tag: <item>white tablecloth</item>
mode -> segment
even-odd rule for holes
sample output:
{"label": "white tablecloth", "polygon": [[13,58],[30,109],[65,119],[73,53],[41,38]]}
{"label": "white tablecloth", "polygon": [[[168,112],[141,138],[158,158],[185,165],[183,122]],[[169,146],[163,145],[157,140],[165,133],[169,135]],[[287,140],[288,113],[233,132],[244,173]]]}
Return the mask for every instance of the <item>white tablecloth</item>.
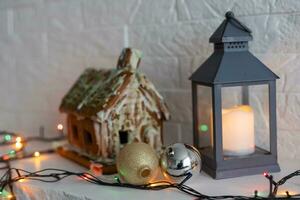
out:
{"label": "white tablecloth", "polygon": [[[47,183],[36,181],[25,180],[21,182],[15,183],[15,189],[18,199],[25,200],[29,199],[40,200],[44,199],[49,200],[53,200],[57,199],[62,200],[66,200],[70,199],[74,200],[93,200],[106,199],[110,200],[137,199],[149,200],[158,199],[195,199],[195,198],[174,189],[168,189],[160,191],[145,191],[134,189],[121,188],[95,185],[84,181],[76,177],[69,177],[56,183]],[[204,173],[201,173],[187,182],[188,185],[201,192],[210,195],[222,195],[226,194],[245,195],[252,195],[254,190],[258,190],[260,195],[268,191],[268,180],[261,175],[257,175],[244,177],[220,180],[214,180]],[[21,160],[12,162],[12,166],[32,171],[40,170],[46,168],[57,168],[80,172],[87,170],[70,161],[55,154],[50,154],[48,155],[43,155],[40,157]],[[276,180],[300,168],[300,160],[280,160],[281,173],[273,173],[275,180]],[[288,189],[291,193],[300,193],[300,177],[295,177],[294,179],[290,180],[280,189],[279,193],[283,193]]]}

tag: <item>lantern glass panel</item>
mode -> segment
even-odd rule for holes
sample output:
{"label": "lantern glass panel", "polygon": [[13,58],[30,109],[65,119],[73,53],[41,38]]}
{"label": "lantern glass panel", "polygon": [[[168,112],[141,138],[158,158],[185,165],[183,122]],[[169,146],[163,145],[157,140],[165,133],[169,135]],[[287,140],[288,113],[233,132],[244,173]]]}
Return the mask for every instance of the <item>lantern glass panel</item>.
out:
{"label": "lantern glass panel", "polygon": [[222,129],[223,151],[224,159],[232,157],[253,155],[258,154],[265,154],[269,152],[270,146],[269,110],[269,101],[268,84],[263,85],[256,85],[238,86],[222,87]]}
{"label": "lantern glass panel", "polygon": [[205,152],[205,155],[210,157],[213,158],[213,153],[212,149],[213,145],[211,133],[213,132],[212,115],[212,88],[207,86],[197,85],[197,133],[199,138],[198,142],[198,146],[200,150]]}

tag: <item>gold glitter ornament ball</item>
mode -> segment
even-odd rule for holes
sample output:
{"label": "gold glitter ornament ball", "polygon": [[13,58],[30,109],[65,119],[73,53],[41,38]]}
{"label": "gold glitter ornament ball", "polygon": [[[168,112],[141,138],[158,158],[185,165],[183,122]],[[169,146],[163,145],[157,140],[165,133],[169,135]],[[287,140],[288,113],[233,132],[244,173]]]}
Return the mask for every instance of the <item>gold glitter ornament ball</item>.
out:
{"label": "gold glitter ornament ball", "polygon": [[136,142],[128,144],[119,152],[117,159],[117,169],[121,179],[128,183],[136,185],[143,185],[149,183],[149,181],[155,177],[159,169],[159,165],[158,158],[153,148],[149,145],[145,143]]}

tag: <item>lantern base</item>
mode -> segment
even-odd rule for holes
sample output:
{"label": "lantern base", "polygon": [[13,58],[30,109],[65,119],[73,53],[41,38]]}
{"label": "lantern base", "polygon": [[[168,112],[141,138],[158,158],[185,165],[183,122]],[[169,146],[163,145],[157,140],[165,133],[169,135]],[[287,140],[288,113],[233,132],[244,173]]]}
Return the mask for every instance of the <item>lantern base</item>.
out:
{"label": "lantern base", "polygon": [[265,172],[279,172],[280,170],[280,168],[278,164],[277,163],[275,164],[267,165],[254,167],[244,168],[228,170],[216,170],[212,169],[205,165],[202,166],[203,171],[215,179],[221,179],[238,177],[252,175],[258,174],[262,174]]}

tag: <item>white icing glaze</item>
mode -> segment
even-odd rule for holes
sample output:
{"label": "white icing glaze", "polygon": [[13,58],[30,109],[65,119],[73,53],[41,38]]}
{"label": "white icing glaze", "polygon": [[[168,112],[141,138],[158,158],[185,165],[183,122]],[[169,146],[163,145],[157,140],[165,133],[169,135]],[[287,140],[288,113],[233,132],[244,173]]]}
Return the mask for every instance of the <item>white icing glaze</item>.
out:
{"label": "white icing glaze", "polygon": [[[105,98],[105,108],[100,110],[96,115],[94,121],[94,127],[96,138],[96,142],[99,147],[98,150],[97,155],[105,159],[108,158],[115,157],[123,145],[120,144],[119,131],[128,131],[128,142],[130,143],[134,141],[134,140],[148,142],[155,150],[159,151],[161,148],[161,126],[162,120],[169,118],[169,113],[163,102],[161,95],[156,90],[152,83],[142,74],[137,71],[137,66],[141,56],[141,52],[136,50],[132,50],[130,60],[125,66],[120,65],[117,71],[113,71],[111,76],[104,80],[99,80],[92,88],[82,102],[78,105],[79,109],[83,106],[93,93],[95,91],[100,88],[101,84],[107,84],[114,78],[118,78],[114,83],[109,94]],[[110,101],[114,95],[118,96],[111,103]],[[121,90],[120,90],[126,80],[127,85]],[[123,53],[119,58],[126,60]],[[121,73],[124,73],[120,76],[117,76]]]}

